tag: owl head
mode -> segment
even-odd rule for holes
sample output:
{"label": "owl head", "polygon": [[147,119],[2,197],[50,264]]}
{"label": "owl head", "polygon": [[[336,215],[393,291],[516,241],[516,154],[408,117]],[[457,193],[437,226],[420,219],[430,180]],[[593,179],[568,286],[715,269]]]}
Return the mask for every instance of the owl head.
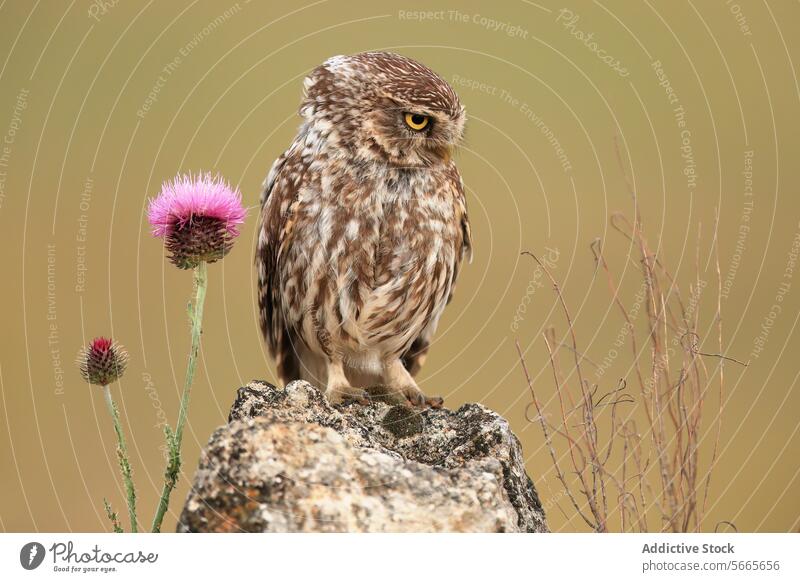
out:
{"label": "owl head", "polygon": [[457,95],[449,84],[425,65],[401,55],[385,52],[367,52],[349,56],[334,56],[317,68],[305,79],[305,95],[300,111],[306,122],[309,136],[320,141],[315,145],[328,149],[330,154],[349,157],[350,161],[383,163],[398,167],[416,167],[429,168],[449,161],[452,150],[462,139],[466,115]]}

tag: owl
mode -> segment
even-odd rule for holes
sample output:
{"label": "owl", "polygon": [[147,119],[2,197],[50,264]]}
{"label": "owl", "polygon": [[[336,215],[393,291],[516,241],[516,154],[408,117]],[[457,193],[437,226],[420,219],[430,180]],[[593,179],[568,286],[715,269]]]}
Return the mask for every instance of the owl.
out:
{"label": "owl", "polygon": [[334,56],[312,71],[304,82],[304,94],[299,111],[303,121],[291,146],[274,163],[263,185],[256,257],[260,326],[283,382],[301,378],[324,389],[329,400],[336,405],[346,399],[365,401],[369,388],[380,387],[381,395],[396,403],[439,407],[443,399],[424,395],[414,378],[422,365],[443,310],[451,298],[462,261],[471,255],[471,239],[463,182],[451,155],[465,131],[465,110],[453,88],[429,68],[410,58],[387,52],[368,52],[349,56]]}

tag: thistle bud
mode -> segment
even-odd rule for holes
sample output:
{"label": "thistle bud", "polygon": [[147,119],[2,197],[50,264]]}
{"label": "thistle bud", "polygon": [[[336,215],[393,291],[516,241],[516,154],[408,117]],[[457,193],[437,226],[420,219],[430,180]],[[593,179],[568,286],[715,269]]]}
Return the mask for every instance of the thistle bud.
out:
{"label": "thistle bud", "polygon": [[123,375],[128,361],[128,354],[120,344],[108,338],[99,337],[94,339],[91,343],[80,350],[76,362],[83,379],[90,384],[106,386],[114,382]]}

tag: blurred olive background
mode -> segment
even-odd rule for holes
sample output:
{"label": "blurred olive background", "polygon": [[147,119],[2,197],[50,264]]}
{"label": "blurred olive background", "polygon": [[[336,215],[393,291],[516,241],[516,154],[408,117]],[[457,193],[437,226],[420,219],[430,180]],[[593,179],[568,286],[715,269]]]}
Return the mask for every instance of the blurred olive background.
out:
{"label": "blurred olive background", "polygon": [[[3,264],[0,370],[0,531],[108,531],[101,504],[104,495],[125,515],[112,427],[98,390],[83,384],[72,363],[79,347],[97,335],[112,335],[131,351],[130,369],[114,389],[127,430],[143,525],[150,524],[163,472],[162,422],[175,422],[189,339],[185,309],[192,277],[165,262],[161,242],[151,238],[145,216],[147,198],[178,171],[216,170],[239,186],[251,211],[239,241],[225,261],[211,266],[202,353],[184,446],[184,471],[164,529],[173,529],[203,444],[226,417],[237,387],[254,378],[276,379],[256,327],[253,259],[258,198],[265,173],[296,132],[303,76],[331,55],[377,49],[393,50],[423,61],[455,86],[471,118],[458,160],[468,191],[476,259],[463,272],[420,380],[426,392],[443,394],[449,407],[477,400],[506,416],[522,441],[529,468],[555,531],[586,530],[559,488],[538,426],[524,420],[529,397],[513,343],[518,338],[543,399],[554,394],[541,332],[551,323],[563,334],[566,325],[547,282],[533,276],[533,262],[519,253],[529,249],[551,259],[586,355],[598,364],[607,357],[623,324],[588,247],[599,236],[614,271],[622,275],[621,300],[630,308],[640,283],[637,257],[608,221],[613,211],[635,212],[624,175],[634,182],[647,236],[684,291],[698,274],[708,285],[699,300],[702,350],[716,353],[716,276],[710,256],[719,209],[718,241],[723,284],[724,353],[751,365],[725,364],[726,400],[719,463],[712,484],[704,530],[725,519],[744,531],[792,531],[800,524],[798,410],[800,276],[794,263],[800,232],[800,91],[797,80],[799,4],[793,1],[507,2],[362,2],[322,0],[304,5],[263,2],[8,1],[0,3],[0,210]],[[605,390],[631,371],[627,352],[598,381]],[[705,427],[709,427],[719,403],[709,396]],[[721,360],[706,361],[713,373]]]}

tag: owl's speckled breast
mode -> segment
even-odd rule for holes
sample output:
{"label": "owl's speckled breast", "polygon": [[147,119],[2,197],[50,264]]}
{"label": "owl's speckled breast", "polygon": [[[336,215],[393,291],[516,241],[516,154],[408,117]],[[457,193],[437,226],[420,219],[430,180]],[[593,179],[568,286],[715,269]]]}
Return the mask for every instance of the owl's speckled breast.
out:
{"label": "owl's speckled breast", "polygon": [[292,243],[285,246],[293,256],[284,261],[284,291],[291,297],[298,290],[296,307],[290,310],[289,321],[303,330],[302,335],[313,350],[367,360],[399,357],[431,321],[435,326],[449,296],[456,256],[457,233],[453,225],[455,202],[442,185],[447,178],[441,171],[389,168],[355,180],[346,170],[321,176],[318,190],[313,185],[300,191],[296,204],[296,221],[292,229]]}

